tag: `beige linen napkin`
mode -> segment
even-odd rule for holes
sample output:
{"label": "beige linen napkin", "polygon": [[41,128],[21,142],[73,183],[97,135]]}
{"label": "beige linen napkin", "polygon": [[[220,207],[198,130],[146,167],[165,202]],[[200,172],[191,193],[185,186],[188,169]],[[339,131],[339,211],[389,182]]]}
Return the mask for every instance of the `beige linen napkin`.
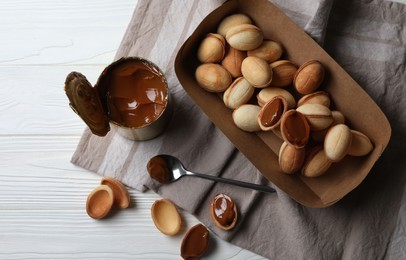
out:
{"label": "beige linen napkin", "polygon": [[[238,187],[192,178],[183,178],[179,182],[168,185],[160,185],[150,179],[146,170],[146,164],[152,156],[162,153],[171,154],[180,158],[189,170],[272,186],[208,119],[186,94],[176,78],[173,63],[179,48],[205,16],[220,5],[223,1],[208,0],[204,1],[194,0],[188,1],[139,0],[133,16],[116,57],[129,56],[139,56],[151,60],[161,68],[167,77],[174,107],[174,116],[165,133],[156,139],[143,142],[130,141],[113,132],[102,138],[93,135],[86,129],[72,159],[72,163],[103,175],[114,177],[141,191],[150,188],[162,196],[171,199],[180,207],[195,215],[213,232],[223,239],[271,259],[372,259],[390,257],[397,259],[405,255],[404,245],[406,241],[405,220],[406,207],[405,182],[405,150],[400,144],[406,144],[406,139],[403,133],[406,129],[405,60],[406,22],[404,14],[406,10],[403,5],[379,1],[364,3],[357,1],[310,0],[272,1],[328,51],[365,89],[385,112],[392,124],[393,138],[387,150],[362,185],[338,203],[326,209],[309,209],[295,202],[279,189],[273,194],[265,194]],[[237,226],[233,231],[222,231],[213,225],[208,212],[210,200],[219,192],[227,193],[236,200],[240,216]]]}

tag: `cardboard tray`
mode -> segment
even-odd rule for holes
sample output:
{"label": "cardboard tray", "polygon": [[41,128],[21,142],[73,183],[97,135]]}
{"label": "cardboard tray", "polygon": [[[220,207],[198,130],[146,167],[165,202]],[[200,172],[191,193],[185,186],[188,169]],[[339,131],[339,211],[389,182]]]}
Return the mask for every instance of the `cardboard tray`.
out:
{"label": "cardboard tray", "polygon": [[[319,208],[331,205],[338,201],[361,183],[367,175],[389,142],[391,131],[390,124],[381,110],[362,88],[312,39],[277,8],[266,0],[248,1],[231,0],[225,3],[206,17],[182,46],[176,58],[175,67],[177,77],[185,90],[199,107],[204,111],[213,122],[230,140],[255,166],[266,178],[298,202],[306,206]],[[231,118],[232,110],[225,107],[220,95],[207,92],[199,87],[194,77],[194,73],[199,63],[196,57],[197,49],[201,41],[207,33],[216,32],[219,22],[225,17],[235,13],[245,13],[252,18],[255,24],[263,30],[265,39],[271,39],[281,43],[285,51],[283,59],[288,59],[299,65],[310,59],[317,59],[325,65],[327,73],[322,89],[330,93],[336,110],[340,111],[345,115],[346,123],[350,128],[360,131],[369,136],[374,145],[374,149],[368,156],[360,157],[354,157],[346,156],[343,161],[332,165],[330,169],[321,177],[313,178],[308,178],[298,175],[289,175],[282,173],[279,168],[277,155],[282,141],[270,132],[250,133],[242,131],[235,126]]]}

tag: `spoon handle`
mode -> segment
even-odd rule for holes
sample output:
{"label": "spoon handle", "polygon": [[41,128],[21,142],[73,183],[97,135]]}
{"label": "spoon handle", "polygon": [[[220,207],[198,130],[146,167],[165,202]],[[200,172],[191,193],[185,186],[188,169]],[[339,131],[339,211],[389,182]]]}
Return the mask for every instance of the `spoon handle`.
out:
{"label": "spoon handle", "polygon": [[215,176],[202,174],[193,172],[187,171],[187,175],[192,176],[200,177],[201,178],[208,179],[213,181],[225,183],[234,185],[246,188],[257,190],[262,192],[266,192],[271,193],[275,192],[275,189],[272,188],[267,186],[250,183],[236,180],[219,177]]}

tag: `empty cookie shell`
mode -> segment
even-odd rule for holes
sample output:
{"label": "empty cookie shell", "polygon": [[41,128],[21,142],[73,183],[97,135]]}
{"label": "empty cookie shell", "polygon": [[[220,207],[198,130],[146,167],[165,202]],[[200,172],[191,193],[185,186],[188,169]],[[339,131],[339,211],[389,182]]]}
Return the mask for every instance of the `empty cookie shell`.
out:
{"label": "empty cookie shell", "polygon": [[130,203],[130,197],[128,192],[125,186],[119,181],[113,178],[108,177],[104,177],[101,181],[101,184],[109,186],[112,190],[114,195],[114,205],[117,205],[119,208],[123,209],[128,207]]}
{"label": "empty cookie shell", "polygon": [[166,199],[161,199],[156,201],[155,201],[151,208],[151,213],[153,221],[158,230],[162,232],[163,234],[171,236],[175,235],[179,232],[181,225],[181,218],[177,209],[175,205],[170,201]]}
{"label": "empty cookie shell", "polygon": [[99,185],[88,195],[86,204],[86,208],[87,214],[91,217],[95,219],[101,219],[105,217],[110,211],[114,202],[114,195],[113,191],[109,186],[105,185]]}
{"label": "empty cookie shell", "polygon": [[224,230],[230,230],[235,227],[238,218],[238,214],[237,210],[236,205],[232,199],[226,194],[220,193],[215,196],[212,201],[210,207],[210,214],[213,221],[216,226]]}
{"label": "empty cookie shell", "polygon": [[352,139],[351,145],[349,149],[348,154],[352,156],[363,156],[369,154],[373,149],[373,145],[370,139],[364,134],[358,131],[352,130],[351,129]]}

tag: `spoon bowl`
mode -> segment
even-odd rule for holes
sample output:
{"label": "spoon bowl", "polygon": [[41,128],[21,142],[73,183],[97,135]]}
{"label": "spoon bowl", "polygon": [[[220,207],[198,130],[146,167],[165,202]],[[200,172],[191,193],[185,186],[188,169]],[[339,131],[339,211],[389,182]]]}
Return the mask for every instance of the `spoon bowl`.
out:
{"label": "spoon bowl", "polygon": [[179,159],[170,155],[162,154],[154,157],[150,159],[147,166],[147,170],[151,177],[161,183],[169,183],[174,182],[178,180],[184,176],[192,176],[210,180],[229,184],[233,185],[265,192],[272,193],[276,190],[268,186],[261,185],[230,179],[215,176],[193,172],[187,170]]}

